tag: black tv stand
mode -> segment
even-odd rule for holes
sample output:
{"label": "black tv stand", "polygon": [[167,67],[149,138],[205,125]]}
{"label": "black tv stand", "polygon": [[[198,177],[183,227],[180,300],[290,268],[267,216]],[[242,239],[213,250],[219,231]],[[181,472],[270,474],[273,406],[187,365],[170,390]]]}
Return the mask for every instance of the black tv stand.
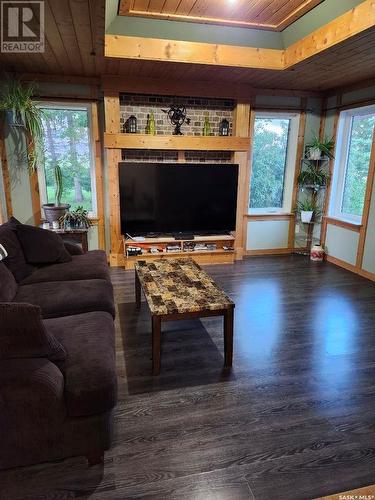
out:
{"label": "black tv stand", "polygon": [[193,233],[179,232],[177,233],[172,233],[172,237],[173,236],[175,240],[194,240],[194,235]]}

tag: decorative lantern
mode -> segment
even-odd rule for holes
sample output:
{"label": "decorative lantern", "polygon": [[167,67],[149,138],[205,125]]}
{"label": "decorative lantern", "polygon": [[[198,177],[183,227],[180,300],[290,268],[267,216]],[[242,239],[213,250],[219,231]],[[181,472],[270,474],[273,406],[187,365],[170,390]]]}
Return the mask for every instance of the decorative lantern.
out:
{"label": "decorative lantern", "polygon": [[125,129],[127,133],[133,133],[133,134],[137,133],[137,118],[133,115],[127,119],[127,120],[125,124]]}
{"label": "decorative lantern", "polygon": [[220,123],[219,128],[219,135],[222,136],[229,136],[229,124],[228,120],[224,118]]}

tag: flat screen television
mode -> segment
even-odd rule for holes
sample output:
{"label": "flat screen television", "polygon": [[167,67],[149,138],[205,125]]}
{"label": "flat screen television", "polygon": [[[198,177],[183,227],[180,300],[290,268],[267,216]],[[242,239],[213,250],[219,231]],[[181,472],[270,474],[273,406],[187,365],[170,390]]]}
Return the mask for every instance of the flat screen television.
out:
{"label": "flat screen television", "polygon": [[142,235],[188,233],[203,234],[228,232],[235,229],[237,198],[238,165],[232,164],[225,164],[138,163],[120,162],[119,167],[121,219],[122,235],[129,234],[133,236]]}

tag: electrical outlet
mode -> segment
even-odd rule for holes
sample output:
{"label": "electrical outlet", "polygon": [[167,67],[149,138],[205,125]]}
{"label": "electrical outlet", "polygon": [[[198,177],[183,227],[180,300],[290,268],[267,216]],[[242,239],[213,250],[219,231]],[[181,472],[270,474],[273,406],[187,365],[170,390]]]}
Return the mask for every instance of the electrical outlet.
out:
{"label": "electrical outlet", "polygon": [[300,230],[300,228],[299,224],[296,224],[295,233],[298,234],[299,234]]}

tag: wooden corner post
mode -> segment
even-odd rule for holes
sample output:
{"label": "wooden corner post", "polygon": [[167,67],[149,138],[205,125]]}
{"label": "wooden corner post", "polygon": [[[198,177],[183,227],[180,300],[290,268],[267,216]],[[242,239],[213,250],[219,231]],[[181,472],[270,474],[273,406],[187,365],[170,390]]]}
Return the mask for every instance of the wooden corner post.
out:
{"label": "wooden corner post", "polygon": [[[236,227],[235,250],[235,257],[237,260],[242,259],[245,252],[244,229],[244,216],[247,211],[247,207],[249,191],[249,181],[248,177],[249,169],[249,150],[247,151],[238,151],[233,154],[233,162],[239,165],[237,200]],[[250,123],[250,109],[251,107],[249,102],[237,102],[234,112],[233,135],[239,137],[249,137]]]}
{"label": "wooden corner post", "polygon": [[[123,260],[123,244],[121,236],[120,211],[119,176],[118,164],[121,160],[121,149],[106,148],[107,172],[109,194],[110,240],[110,265],[121,265]],[[120,133],[120,109],[119,92],[112,92],[105,91],[104,96],[105,126],[106,133]]]}

